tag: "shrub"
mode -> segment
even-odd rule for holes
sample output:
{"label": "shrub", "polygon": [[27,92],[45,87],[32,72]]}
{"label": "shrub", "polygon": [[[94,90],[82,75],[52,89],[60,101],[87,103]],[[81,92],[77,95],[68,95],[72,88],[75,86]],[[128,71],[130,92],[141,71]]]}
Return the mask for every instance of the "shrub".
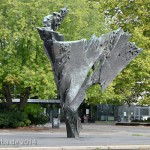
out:
{"label": "shrub", "polygon": [[[25,114],[23,113],[25,112],[17,111],[19,110],[15,111],[13,115],[10,119],[10,124],[12,124],[12,127],[17,127],[26,126],[30,125],[30,122],[27,115]],[[16,117],[13,117],[14,116]]]}
{"label": "shrub", "polygon": [[4,128],[11,127],[15,128],[19,126],[26,126],[30,124],[30,122],[27,117],[27,115],[22,112],[18,110],[11,110],[3,109],[1,110],[0,111],[0,127]]}
{"label": "shrub", "polygon": [[150,118],[146,119],[148,120],[139,120],[135,119],[137,120],[132,120],[132,122],[146,122],[150,123]]}
{"label": "shrub", "polygon": [[150,117],[146,120],[149,122],[150,122]]}
{"label": "shrub", "polygon": [[42,113],[44,112],[43,108],[40,107],[42,106],[35,104],[28,104],[25,108],[25,110],[23,111],[18,110],[17,107],[11,110],[5,109],[0,109],[0,128],[11,128],[9,127],[13,128],[27,126],[32,125],[36,125],[40,124],[40,125],[44,124],[48,122],[48,116]]}
{"label": "shrub", "polygon": [[0,111],[0,127],[8,127],[9,125],[9,114],[5,112]]}
{"label": "shrub", "polygon": [[28,117],[31,121],[31,124],[34,125],[42,125],[48,122],[48,116],[46,116],[42,114],[38,115],[40,114],[36,115],[29,114]]}
{"label": "shrub", "polygon": [[27,118],[31,121],[31,125],[36,125],[40,124],[40,125],[44,124],[48,122],[48,116],[44,114],[43,115],[44,110],[40,105],[36,104],[27,104],[26,108],[25,106],[24,113],[29,117]]}

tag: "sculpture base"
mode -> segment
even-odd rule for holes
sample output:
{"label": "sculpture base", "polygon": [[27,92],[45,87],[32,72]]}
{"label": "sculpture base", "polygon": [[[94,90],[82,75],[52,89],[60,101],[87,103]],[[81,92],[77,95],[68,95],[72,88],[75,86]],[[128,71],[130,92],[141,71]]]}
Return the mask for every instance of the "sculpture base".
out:
{"label": "sculpture base", "polygon": [[65,118],[66,127],[67,133],[67,138],[78,138],[79,136],[79,135],[81,128],[82,128],[80,119],[78,115],[78,111],[75,112],[68,108],[64,110]]}

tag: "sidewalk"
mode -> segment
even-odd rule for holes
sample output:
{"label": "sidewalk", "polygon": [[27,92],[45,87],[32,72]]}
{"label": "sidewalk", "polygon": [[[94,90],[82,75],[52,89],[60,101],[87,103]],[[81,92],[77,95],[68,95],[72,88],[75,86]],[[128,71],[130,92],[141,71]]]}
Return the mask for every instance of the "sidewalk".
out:
{"label": "sidewalk", "polygon": [[55,150],[79,150],[84,149],[82,150],[88,149],[88,150],[111,149],[133,149],[146,150],[144,149],[150,150],[150,127],[136,126],[129,126],[131,127],[125,126],[105,125],[98,123],[98,124],[91,123],[93,124],[83,124],[83,130],[81,131],[80,138],[67,138],[66,135],[65,124],[61,124],[59,129],[53,129],[51,128],[51,124],[48,124],[44,126],[39,126],[35,128],[29,128],[7,129],[0,129],[0,150]]}
{"label": "sidewalk", "polygon": [[121,146],[75,146],[77,147],[72,146],[58,147],[39,147],[41,148],[37,147],[32,147],[16,148],[0,148],[0,150],[109,150],[107,149],[112,150],[149,150],[150,148],[150,146],[146,145],[123,145]]}

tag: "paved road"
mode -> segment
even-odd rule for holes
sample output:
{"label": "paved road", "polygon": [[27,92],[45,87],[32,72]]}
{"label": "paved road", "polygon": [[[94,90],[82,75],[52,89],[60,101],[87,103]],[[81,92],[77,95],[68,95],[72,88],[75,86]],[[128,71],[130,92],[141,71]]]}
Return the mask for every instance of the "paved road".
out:
{"label": "paved road", "polygon": [[150,127],[138,126],[118,126],[112,125],[90,124],[84,124],[80,136],[80,138],[72,139],[67,139],[66,136],[65,125],[61,124],[59,129],[53,129],[50,127],[41,128],[35,129],[4,129],[0,129],[0,148],[7,147],[48,147],[69,146],[103,146],[108,145],[106,146],[113,145],[149,145],[150,147]]}

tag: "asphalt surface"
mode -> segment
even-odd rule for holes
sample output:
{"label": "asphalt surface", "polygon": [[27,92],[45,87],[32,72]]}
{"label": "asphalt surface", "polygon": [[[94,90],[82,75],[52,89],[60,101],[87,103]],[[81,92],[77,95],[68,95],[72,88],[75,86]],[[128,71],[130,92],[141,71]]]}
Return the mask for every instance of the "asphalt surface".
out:
{"label": "asphalt surface", "polygon": [[147,149],[150,149],[150,127],[142,126],[117,126],[113,125],[95,124],[83,124],[83,129],[82,129],[80,134],[80,138],[67,138],[66,135],[65,125],[61,124],[59,129],[55,129],[51,128],[51,124],[50,124],[43,127],[27,128],[9,129],[0,129],[0,149],[4,148],[8,148],[8,149],[12,148],[31,147],[52,147],[50,148],[59,147],[76,147],[99,146],[127,146],[131,145],[133,148],[139,145],[144,147],[144,145],[148,147]]}

